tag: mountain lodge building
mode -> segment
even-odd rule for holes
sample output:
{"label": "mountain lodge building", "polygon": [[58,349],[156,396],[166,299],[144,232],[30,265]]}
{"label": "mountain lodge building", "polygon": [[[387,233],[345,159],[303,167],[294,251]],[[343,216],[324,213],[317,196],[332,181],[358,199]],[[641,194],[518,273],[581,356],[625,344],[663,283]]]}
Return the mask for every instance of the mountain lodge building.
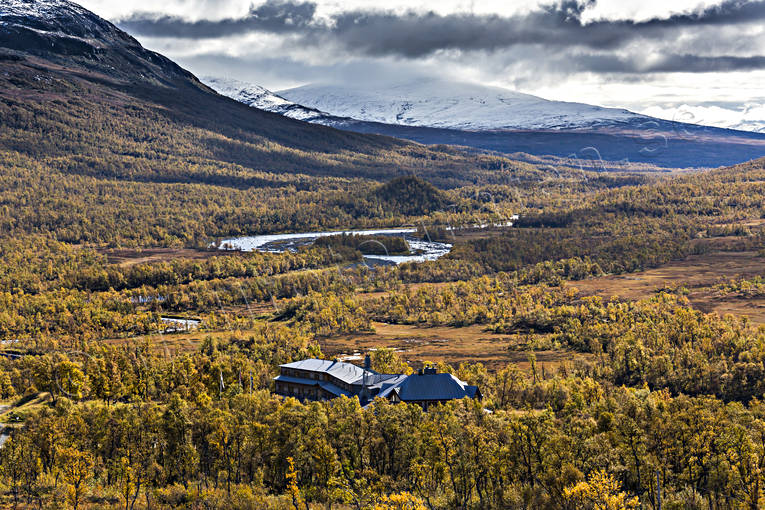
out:
{"label": "mountain lodge building", "polygon": [[482,398],[479,387],[468,385],[451,374],[437,372],[435,368],[425,368],[411,375],[399,374],[381,374],[371,369],[368,355],[363,367],[344,362],[315,359],[308,359],[280,365],[280,374],[274,378],[276,393],[283,396],[290,396],[303,400],[325,400],[339,397],[343,395],[350,397],[357,396],[363,406],[378,397],[387,399],[392,402],[400,402],[415,403],[426,409],[429,405],[464,398]]}

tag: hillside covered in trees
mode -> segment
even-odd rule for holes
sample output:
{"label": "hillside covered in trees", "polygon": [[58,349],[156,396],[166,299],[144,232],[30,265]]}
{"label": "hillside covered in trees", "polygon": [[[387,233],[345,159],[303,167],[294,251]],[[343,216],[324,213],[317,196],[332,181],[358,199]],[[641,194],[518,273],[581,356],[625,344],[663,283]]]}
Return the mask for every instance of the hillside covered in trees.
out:
{"label": "hillside covered in trees", "polygon": [[[187,75],[167,77],[169,84],[136,83],[95,70],[78,68],[76,62],[65,67],[40,57],[0,48],[0,157],[4,230],[16,233],[55,232],[59,238],[77,242],[175,244],[206,244],[215,238],[234,234],[349,226],[366,222],[402,221],[404,215],[416,215],[421,211],[387,207],[387,202],[374,196],[376,181],[414,173],[449,188],[477,179],[482,182],[541,181],[545,173],[532,165],[488,156],[473,156],[451,148],[432,149],[388,138],[359,135],[307,124],[249,108],[211,92]],[[32,194],[36,203],[34,210],[27,208]]]}
{"label": "hillside covered in trees", "polygon": [[[0,11],[4,29],[0,35],[0,87],[2,101],[0,150],[30,157],[56,171],[71,175],[82,175],[138,182],[195,183],[240,188],[269,185],[260,174],[292,174],[292,181],[299,181],[298,176],[364,177],[383,180],[417,171],[436,179],[444,186],[463,182],[465,169],[487,180],[506,180],[512,170],[525,171],[533,167],[490,156],[474,156],[446,147],[433,149],[388,137],[357,134],[296,121],[245,106],[215,93],[167,58],[147,50],[134,39],[106,21],[72,3],[35,0],[29,3],[14,3]],[[492,170],[501,164],[509,168],[503,177]]]}
{"label": "hillside covered in trees", "polygon": [[[599,175],[590,169],[582,172],[575,161],[560,160],[554,169],[488,154],[471,153],[449,146],[428,147],[387,137],[352,133],[296,121],[244,106],[205,87],[195,77],[166,58],[143,48],[138,42],[103,19],[67,1],[36,0],[9,4],[0,13],[0,144],[2,228],[15,236],[48,231],[61,240],[119,245],[205,245],[217,238],[241,234],[412,222],[418,216],[451,207],[454,201],[430,185],[449,190],[468,185],[515,184],[543,186],[553,181],[581,181],[586,174],[592,186],[607,187],[650,178],[634,173]],[[421,201],[404,189],[412,175],[429,182]],[[392,180],[395,194],[377,187]]]}
{"label": "hillside covered in trees", "polygon": [[[663,508],[758,508],[764,501],[762,475],[763,327],[743,316],[707,314],[686,297],[689,289],[664,287],[642,299],[610,299],[577,291],[578,282],[659,267],[671,261],[727,250],[756,260],[763,248],[765,159],[731,168],[644,185],[576,192],[569,189],[521,196],[495,188],[490,216],[509,209],[522,213],[515,226],[487,230],[441,229],[455,246],[449,256],[431,262],[373,269],[359,265],[355,242],[306,247],[295,253],[223,253],[218,256],[130,264],[110,262],[111,251],[56,241],[44,235],[2,241],[0,333],[13,357],[0,360],[0,392],[10,407],[2,416],[10,438],[0,450],[0,474],[7,504],[151,508],[304,508],[308,505],[357,508],[658,508],[656,483],[660,483]],[[519,353],[523,363],[435,362],[438,367],[482,388],[483,402],[455,402],[424,413],[419,407],[378,402],[366,410],[350,399],[311,403],[273,396],[269,391],[279,363],[323,355],[329,339],[374,338],[378,328],[396,326],[457,336],[478,327],[511,357]],[[430,360],[382,346],[373,352],[373,366],[381,371],[404,372]],[[709,292],[735,300],[757,298],[758,279],[709,286]],[[200,330],[191,333],[167,332],[161,318],[169,316],[200,319]],[[463,187],[451,197],[481,211],[475,192]],[[428,231],[438,231],[441,211],[426,215]],[[553,352],[563,361],[539,361]],[[479,348],[466,356],[481,359]]]}

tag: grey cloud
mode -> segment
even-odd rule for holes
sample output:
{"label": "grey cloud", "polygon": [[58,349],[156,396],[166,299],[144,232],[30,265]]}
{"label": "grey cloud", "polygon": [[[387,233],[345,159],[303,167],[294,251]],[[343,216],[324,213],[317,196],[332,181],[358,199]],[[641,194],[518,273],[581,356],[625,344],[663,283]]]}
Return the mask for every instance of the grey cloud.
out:
{"label": "grey cloud", "polygon": [[315,18],[316,4],[309,1],[301,2],[269,0],[242,18],[191,22],[181,18],[148,14],[137,14],[119,22],[120,26],[139,36],[190,38],[214,38],[251,32],[294,33],[311,38],[324,37],[334,39],[350,48],[362,48],[373,54],[397,54],[408,57],[425,55],[442,49],[489,50],[521,44],[581,45],[593,48],[607,49],[619,46],[638,37],[663,37],[669,29],[684,27],[754,23],[765,18],[765,1],[745,2],[734,0],[696,12],[640,22],[626,21],[598,21],[586,24],[582,20],[582,14],[587,7],[595,4],[593,0],[582,2],[567,0],[528,14],[508,17],[462,13],[446,15],[410,11],[402,14],[380,11],[351,11],[338,14],[328,23]]}
{"label": "grey cloud", "polygon": [[670,55],[666,56],[658,63],[646,66],[640,68],[646,72],[717,72],[740,71],[747,71],[759,69],[765,69],[765,56],[738,57],[734,56],[716,56],[712,57],[683,54],[685,55]]}
{"label": "grey cloud", "polygon": [[[618,73],[687,71],[694,72],[764,69],[763,57],[755,55],[740,56],[741,38],[728,36],[713,41],[716,55],[698,56],[699,48],[685,48],[678,42],[683,35],[687,44],[689,33],[697,39],[718,36],[723,26],[762,23],[765,18],[765,0],[752,1],[726,0],[722,4],[694,12],[640,22],[630,20],[583,22],[582,15],[596,0],[567,0],[527,14],[507,17],[461,13],[443,15],[431,12],[392,13],[378,10],[341,12],[328,21],[316,18],[316,4],[309,2],[269,0],[240,19],[190,22],[179,18],[136,14],[118,24],[135,35],[192,39],[221,37],[254,32],[292,35],[291,44],[302,47],[339,48],[359,57],[389,57],[413,60],[444,51],[471,52],[480,51],[490,53],[518,49],[519,59],[532,48],[542,48],[553,61],[562,57],[572,57],[563,65],[581,70]],[[638,55],[622,56],[628,46],[636,41],[641,49],[649,43],[655,46],[651,51],[663,55],[647,66]],[[755,53],[763,46],[756,41],[750,47]]]}
{"label": "grey cloud", "polygon": [[214,54],[179,57],[177,61],[182,65],[195,70],[200,75],[208,75],[225,77],[232,76],[255,83],[267,83],[275,90],[290,88],[308,82],[383,82],[390,79],[393,73],[398,80],[421,78],[438,74],[439,69],[425,69],[417,62],[394,62],[376,59],[351,60],[333,63],[307,63],[287,57],[272,57],[255,54],[244,57],[236,57]]}
{"label": "grey cloud", "polygon": [[765,69],[765,56],[740,57],[736,56],[701,56],[689,54],[665,54],[648,62],[636,57],[622,57],[614,55],[571,55],[566,57],[566,62],[557,62],[557,65],[562,65],[570,71],[589,71],[599,73],[648,73],[689,72],[693,73],[712,72],[747,71],[761,69]]}
{"label": "grey cloud", "polygon": [[687,14],[680,14],[674,15],[664,20],[658,19],[640,23],[640,25],[661,25],[667,26],[692,25],[725,25],[755,22],[765,18],[765,2],[757,1],[729,0],[719,5],[709,7],[703,10]]}
{"label": "grey cloud", "polygon": [[765,20],[765,1],[744,3],[737,0],[730,0],[722,4],[694,13],[678,15],[665,19],[654,19],[643,22],[623,21],[598,21],[585,24],[582,20],[582,14],[586,6],[595,2],[581,3],[569,0],[523,16],[506,17],[463,14],[444,15],[409,12],[401,15],[375,12],[351,12],[338,15],[331,30],[332,37],[350,48],[364,49],[369,55],[393,54],[413,58],[427,55],[439,50],[494,50],[520,45],[538,44],[550,47],[565,47],[578,46],[601,50],[618,49],[637,39],[672,40],[680,28],[744,24]]}
{"label": "grey cloud", "polygon": [[129,18],[119,21],[117,24],[127,31],[140,36],[180,38],[216,38],[251,32],[285,33],[305,30],[311,23],[315,16],[316,4],[311,2],[269,1],[256,8],[252,7],[246,17],[235,19],[226,19],[218,21],[203,20],[191,22],[177,17],[145,13],[135,14]]}

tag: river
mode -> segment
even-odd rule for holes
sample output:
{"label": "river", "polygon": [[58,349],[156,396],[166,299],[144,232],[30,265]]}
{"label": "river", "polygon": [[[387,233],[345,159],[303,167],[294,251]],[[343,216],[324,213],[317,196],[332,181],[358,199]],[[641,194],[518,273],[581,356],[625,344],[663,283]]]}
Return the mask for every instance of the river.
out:
{"label": "river", "polygon": [[423,240],[415,237],[416,228],[329,231],[283,234],[275,234],[240,237],[222,240],[218,247],[223,250],[260,251],[266,252],[279,253],[289,250],[293,251],[300,247],[311,245],[317,238],[343,234],[368,235],[380,235],[402,237],[406,240],[410,247],[411,255],[364,255],[365,260],[372,264],[399,264],[407,262],[421,262],[429,260],[435,260],[447,254],[452,248],[452,244]]}

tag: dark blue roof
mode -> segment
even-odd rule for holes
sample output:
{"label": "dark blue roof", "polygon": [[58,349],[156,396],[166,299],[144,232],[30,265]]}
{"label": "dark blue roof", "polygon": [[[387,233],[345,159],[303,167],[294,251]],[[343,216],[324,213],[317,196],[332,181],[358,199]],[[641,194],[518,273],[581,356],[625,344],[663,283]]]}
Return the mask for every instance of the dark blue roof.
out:
{"label": "dark blue roof", "polygon": [[478,388],[467,384],[449,373],[428,373],[424,374],[412,374],[398,384],[387,389],[379,395],[385,397],[394,391],[402,401],[437,401],[466,398],[464,397],[475,398],[478,394]]}

